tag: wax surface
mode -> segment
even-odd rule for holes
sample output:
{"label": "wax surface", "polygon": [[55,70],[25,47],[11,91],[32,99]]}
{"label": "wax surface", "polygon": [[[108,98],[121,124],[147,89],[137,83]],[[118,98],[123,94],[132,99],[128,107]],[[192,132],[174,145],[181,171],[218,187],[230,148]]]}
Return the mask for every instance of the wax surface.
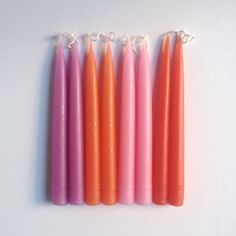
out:
{"label": "wax surface", "polygon": [[132,204],[134,201],[134,195],[135,173],[135,88],[134,65],[134,60],[133,58],[132,49],[129,42],[124,48],[121,59],[122,61],[121,80],[121,84],[120,95],[121,93],[120,102],[120,127],[119,156],[119,202],[123,204]]}
{"label": "wax surface", "polygon": [[59,38],[57,44],[55,56],[53,78],[52,99],[51,110],[52,108],[51,121],[51,158],[52,164],[51,195],[51,199],[54,204],[62,205],[67,203],[68,199],[67,178],[67,160],[68,162],[67,144],[67,86],[65,65],[64,50],[61,38]]}
{"label": "wax surface", "polygon": [[153,109],[154,113],[153,128],[154,129],[153,136],[153,202],[157,204],[166,204],[167,200],[168,160],[168,152],[169,122],[169,87],[170,53],[170,46],[169,37],[168,35],[164,38],[160,52],[159,59],[157,66],[157,71],[155,85],[154,90]]}
{"label": "wax surface", "polygon": [[78,47],[77,42],[75,42],[70,50],[70,61],[69,93],[69,202],[73,204],[79,204],[83,203],[84,197],[84,150],[84,146],[83,137],[84,139],[83,130],[83,117],[82,94],[81,75],[79,58]]}
{"label": "wax surface", "polygon": [[94,205],[100,203],[100,132],[99,111],[98,80],[97,75],[96,62],[91,41],[86,54],[85,63],[85,68],[84,72],[85,78],[84,84],[85,100],[84,104],[85,108],[85,163],[85,200],[87,204]]}
{"label": "wax surface", "polygon": [[144,41],[143,45],[138,53],[136,63],[136,145],[135,182],[135,202],[139,204],[150,204],[152,201],[152,93],[150,73],[150,61],[146,43]]}
{"label": "wax surface", "polygon": [[115,204],[117,200],[117,159],[116,126],[115,87],[114,69],[110,44],[107,41],[104,52],[102,56],[101,65],[101,76],[100,80],[101,88],[101,147],[101,197],[102,203],[107,204]]}
{"label": "wax surface", "polygon": [[183,204],[184,194],[184,87],[183,64],[183,58],[182,39],[180,35],[179,35],[176,40],[172,57],[170,86],[170,107],[169,126],[170,130],[169,145],[169,151],[168,188],[168,202],[173,205],[177,206],[181,206]]}

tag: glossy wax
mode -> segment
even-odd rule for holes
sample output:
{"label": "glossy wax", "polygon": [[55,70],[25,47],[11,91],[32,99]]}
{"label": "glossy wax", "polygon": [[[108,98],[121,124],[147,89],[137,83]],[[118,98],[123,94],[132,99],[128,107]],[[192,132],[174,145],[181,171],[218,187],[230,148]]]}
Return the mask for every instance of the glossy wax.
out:
{"label": "glossy wax", "polygon": [[136,63],[136,128],[136,147],[135,174],[135,202],[142,205],[146,204],[150,204],[152,201],[152,90],[150,72],[150,62],[149,55],[146,42],[144,42],[140,49],[137,56]]}
{"label": "glossy wax", "polygon": [[83,123],[83,117],[82,94],[82,89],[81,72],[79,58],[78,45],[76,41],[72,46],[70,50],[70,56],[69,60],[70,64],[69,89],[69,202],[72,204],[79,204],[83,203],[84,197],[84,160]]}
{"label": "glossy wax", "polygon": [[111,205],[117,203],[117,162],[116,123],[116,117],[115,86],[114,69],[111,50],[110,43],[106,42],[104,50],[101,61],[101,77],[100,79],[101,91],[101,140],[101,199],[103,204]]}
{"label": "glossy wax", "polygon": [[84,116],[85,124],[85,201],[87,204],[94,205],[100,203],[100,132],[99,109],[99,96],[97,72],[96,63],[93,48],[91,40],[86,53],[85,63],[84,76],[85,76],[84,87],[85,97],[84,95],[85,117]]}
{"label": "glossy wax", "polygon": [[176,40],[172,57],[171,71],[170,88],[170,107],[169,126],[170,130],[169,137],[169,160],[168,189],[168,202],[175,206],[179,206],[183,205],[184,195],[184,81],[183,62],[183,58],[182,39],[180,34]]}
{"label": "glossy wax", "polygon": [[163,41],[160,52],[159,56],[159,60],[157,64],[157,69],[155,85],[154,89],[153,106],[154,115],[153,124],[154,133],[153,134],[153,202],[157,204],[167,204],[168,170],[168,152],[169,122],[169,96],[170,64],[170,44],[169,37],[170,36],[166,35]]}
{"label": "glossy wax", "polygon": [[51,116],[51,155],[52,166],[51,179],[51,199],[54,204],[61,205],[66,204],[68,200],[67,171],[67,121],[67,87],[65,63],[63,44],[60,37],[57,42],[54,64],[52,92],[52,102],[51,107],[52,111]]}
{"label": "glossy wax", "polygon": [[122,204],[132,204],[134,201],[135,174],[135,87],[134,64],[134,60],[132,50],[130,43],[127,43],[124,47],[121,58],[122,62],[121,77],[120,100],[120,126],[119,157],[119,202]]}

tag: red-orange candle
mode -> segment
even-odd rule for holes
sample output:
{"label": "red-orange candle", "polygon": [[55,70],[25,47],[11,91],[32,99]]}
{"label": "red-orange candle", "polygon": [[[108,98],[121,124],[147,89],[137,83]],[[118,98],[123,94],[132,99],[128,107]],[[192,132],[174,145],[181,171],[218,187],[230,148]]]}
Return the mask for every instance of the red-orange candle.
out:
{"label": "red-orange candle", "polygon": [[169,110],[169,86],[170,54],[170,44],[169,37],[170,36],[166,35],[163,41],[159,56],[159,59],[157,65],[157,71],[155,84],[154,91],[153,107],[154,113],[153,126],[154,130],[153,139],[153,202],[157,204],[167,204],[167,190],[168,182],[167,184],[168,176],[168,136],[169,128],[168,130]]}
{"label": "red-orange candle", "polygon": [[180,34],[177,37],[174,47],[174,50],[172,56],[171,72],[170,87],[170,103],[169,126],[170,131],[169,134],[169,151],[168,188],[168,202],[172,205],[179,206],[183,205],[184,195],[184,80],[183,63],[183,59],[182,38]]}
{"label": "red-orange candle", "polygon": [[101,65],[101,76],[100,80],[101,84],[101,143],[101,197],[102,203],[110,205],[116,203],[117,199],[117,155],[116,132],[116,123],[115,90],[114,69],[110,44],[107,41],[104,52],[102,56]]}
{"label": "red-orange candle", "polygon": [[100,137],[99,126],[99,104],[98,83],[96,63],[91,41],[86,55],[85,61],[84,80],[84,89],[85,95],[84,99],[85,113],[84,121],[85,127],[85,201],[87,204],[94,205],[100,203],[100,145],[99,141]]}

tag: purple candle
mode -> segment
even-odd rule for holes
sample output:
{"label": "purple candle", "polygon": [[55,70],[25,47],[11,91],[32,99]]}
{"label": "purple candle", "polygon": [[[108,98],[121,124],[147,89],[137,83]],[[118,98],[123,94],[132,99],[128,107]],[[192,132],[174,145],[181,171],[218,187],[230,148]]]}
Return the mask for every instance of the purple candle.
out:
{"label": "purple candle", "polygon": [[52,172],[51,199],[53,203],[58,205],[62,205],[67,203],[67,101],[66,97],[67,92],[65,64],[64,51],[63,45],[61,37],[59,37],[57,43],[55,56],[53,76],[52,104],[52,110],[51,119],[52,117],[51,144]]}
{"label": "purple candle", "polygon": [[70,66],[69,89],[69,202],[72,204],[79,204],[83,203],[84,197],[83,186],[84,188],[84,175],[83,171],[84,167],[84,163],[83,158],[84,158],[83,135],[83,113],[82,102],[81,73],[79,60],[78,45],[76,41],[72,46],[70,50]]}

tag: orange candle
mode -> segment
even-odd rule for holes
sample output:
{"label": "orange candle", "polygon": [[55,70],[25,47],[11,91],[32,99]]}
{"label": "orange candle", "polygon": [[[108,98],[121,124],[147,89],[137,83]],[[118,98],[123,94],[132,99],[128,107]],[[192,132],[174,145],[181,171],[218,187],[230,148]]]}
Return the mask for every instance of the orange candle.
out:
{"label": "orange candle", "polygon": [[94,205],[100,203],[100,147],[99,140],[100,136],[99,129],[99,112],[98,89],[98,84],[96,64],[95,58],[91,41],[86,55],[84,75],[85,75],[84,87],[85,95],[84,99],[85,101],[85,163],[85,200],[87,204]]}
{"label": "orange candle", "polygon": [[169,151],[168,188],[168,202],[173,205],[177,206],[181,206],[183,204],[184,194],[184,82],[183,61],[182,38],[181,34],[179,33],[176,40],[172,57],[173,57],[171,68],[170,91],[170,103],[169,130],[170,128],[169,137]]}
{"label": "orange candle", "polygon": [[163,41],[161,49],[157,66],[157,71],[154,92],[154,98],[153,102],[154,106],[154,114],[153,125],[154,129],[153,142],[153,202],[157,204],[167,204],[167,190],[168,182],[167,184],[168,174],[168,136],[169,128],[168,130],[169,102],[169,87],[170,53],[170,44],[169,37],[170,36],[166,35]]}
{"label": "orange candle", "polygon": [[115,90],[114,69],[110,44],[111,43],[107,42],[105,48],[104,52],[102,56],[101,67],[101,124],[101,197],[102,203],[110,205],[116,203],[117,199],[117,155],[116,132],[116,118],[115,95]]}

